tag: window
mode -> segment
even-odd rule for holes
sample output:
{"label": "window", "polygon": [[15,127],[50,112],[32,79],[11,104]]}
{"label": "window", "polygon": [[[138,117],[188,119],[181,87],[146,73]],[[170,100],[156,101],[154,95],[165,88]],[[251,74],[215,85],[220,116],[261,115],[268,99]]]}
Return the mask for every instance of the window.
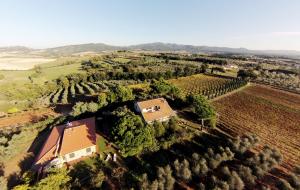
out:
{"label": "window", "polygon": [[86,153],[90,153],[91,152],[91,148],[89,147],[90,148],[86,148]]}
{"label": "window", "polygon": [[75,153],[70,153],[69,156],[69,158],[74,158],[75,157]]}

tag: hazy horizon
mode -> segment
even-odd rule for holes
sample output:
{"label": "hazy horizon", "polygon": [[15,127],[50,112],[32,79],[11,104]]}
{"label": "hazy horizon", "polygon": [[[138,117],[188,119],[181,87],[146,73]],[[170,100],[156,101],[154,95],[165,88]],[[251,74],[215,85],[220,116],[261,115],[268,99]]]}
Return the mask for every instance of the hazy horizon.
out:
{"label": "hazy horizon", "polygon": [[22,1],[11,0],[0,2],[0,18],[1,26],[0,47],[13,46],[23,46],[38,49],[89,43],[102,43],[110,45],[123,46],[157,42],[182,44],[186,45],[243,48],[254,50],[295,50],[300,51],[300,26],[297,22],[300,20],[299,1],[289,1],[279,0],[275,1],[267,0],[239,1],[235,0],[223,1],[201,1],[191,0],[187,2],[178,0],[154,1],[143,1],[131,0],[126,2],[115,0],[107,2],[91,0],[82,2],[69,0],[37,1],[32,0]]}
{"label": "hazy horizon", "polygon": [[286,49],[253,49],[245,47],[239,47],[221,46],[208,45],[202,44],[204,45],[185,44],[168,42],[147,42],[143,43],[131,44],[125,45],[111,44],[100,42],[88,42],[84,43],[77,43],[79,44],[73,43],[67,44],[63,44],[56,46],[42,47],[40,48],[36,47],[32,47],[24,45],[14,45],[4,46],[0,46],[0,48],[19,47],[25,47],[27,48],[39,50],[40,49],[48,49],[62,47],[67,46],[91,44],[104,44],[110,46],[123,47],[136,46],[134,45],[152,44],[156,43],[171,44],[182,45],[201,46],[212,47],[223,48],[244,49],[256,51],[295,51],[300,53],[300,50]]}

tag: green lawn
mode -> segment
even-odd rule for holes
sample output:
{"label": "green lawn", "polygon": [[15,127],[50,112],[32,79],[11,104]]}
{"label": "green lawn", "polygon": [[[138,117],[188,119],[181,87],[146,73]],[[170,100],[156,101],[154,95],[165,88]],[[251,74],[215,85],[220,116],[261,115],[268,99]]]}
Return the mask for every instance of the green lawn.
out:
{"label": "green lawn", "polygon": [[99,136],[99,138],[97,140],[97,146],[100,154],[101,153],[108,153],[113,151],[114,150],[113,148],[108,146],[108,142],[101,136]]}

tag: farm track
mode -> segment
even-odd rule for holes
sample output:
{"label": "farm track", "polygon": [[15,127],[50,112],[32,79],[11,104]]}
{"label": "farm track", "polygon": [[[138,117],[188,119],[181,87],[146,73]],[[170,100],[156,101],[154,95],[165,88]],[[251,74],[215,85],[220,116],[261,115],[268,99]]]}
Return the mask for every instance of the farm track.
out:
{"label": "farm track", "polygon": [[300,144],[299,140],[300,132],[300,96],[292,93],[282,91],[259,85],[252,85],[239,92],[214,100],[213,103],[220,115],[220,121],[218,125],[219,128],[233,136],[242,135],[249,133],[253,133],[260,137],[262,144],[267,144],[275,147],[279,149],[284,158],[283,166],[288,169],[300,164]]}

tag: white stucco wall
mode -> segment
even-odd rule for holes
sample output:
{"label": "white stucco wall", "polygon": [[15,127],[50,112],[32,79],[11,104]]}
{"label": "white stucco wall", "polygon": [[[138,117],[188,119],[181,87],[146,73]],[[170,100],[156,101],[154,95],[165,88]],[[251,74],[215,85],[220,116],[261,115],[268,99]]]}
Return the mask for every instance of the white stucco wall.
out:
{"label": "white stucco wall", "polygon": [[71,152],[75,154],[76,155],[72,158],[70,158],[70,155],[71,153],[69,153],[65,155],[62,156],[64,157],[62,157],[64,161],[64,162],[68,162],[78,159],[82,157],[88,156],[96,152],[96,145],[92,146],[88,148],[91,148],[91,150],[88,154],[86,151],[86,150],[88,147],[87,148],[83,149],[73,152]]}

